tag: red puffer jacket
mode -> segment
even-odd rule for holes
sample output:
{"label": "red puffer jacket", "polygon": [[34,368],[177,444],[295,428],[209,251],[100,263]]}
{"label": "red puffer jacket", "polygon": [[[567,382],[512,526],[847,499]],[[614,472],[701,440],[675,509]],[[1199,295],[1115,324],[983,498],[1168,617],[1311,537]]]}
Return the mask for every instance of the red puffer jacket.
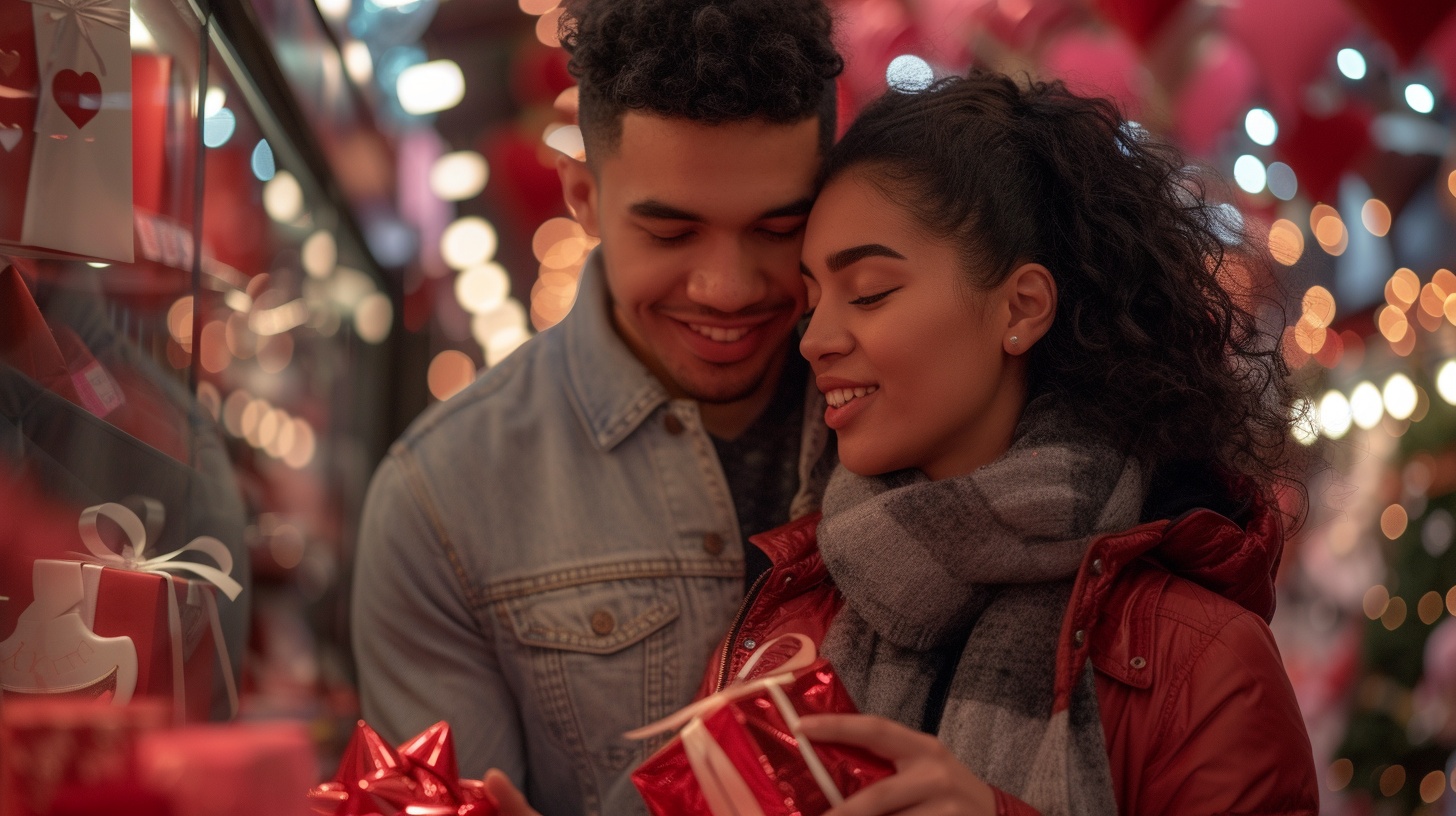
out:
{"label": "red puffer jacket", "polygon": [[[1063,625],[1058,653],[1055,707],[1065,707],[1082,663],[1090,653],[1116,799],[1122,814],[1316,814],[1319,795],[1310,744],[1288,679],[1267,623],[1274,609],[1273,575],[1282,545],[1281,523],[1268,509],[1256,508],[1245,528],[1210,510],[1194,510],[1172,521],[1153,522],[1094,540],[1082,564]],[[810,516],[752,539],[773,560],[773,567],[758,579],[705,676],[700,695],[722,687],[758,645],[784,633],[800,632],[820,641],[843,603],[816,551],[817,516]],[[1033,807],[997,789],[997,814],[1035,814]]]}

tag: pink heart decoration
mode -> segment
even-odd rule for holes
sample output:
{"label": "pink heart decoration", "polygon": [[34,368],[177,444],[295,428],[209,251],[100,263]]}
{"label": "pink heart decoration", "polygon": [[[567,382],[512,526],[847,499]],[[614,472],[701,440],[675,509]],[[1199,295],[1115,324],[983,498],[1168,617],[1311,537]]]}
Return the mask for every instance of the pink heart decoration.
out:
{"label": "pink heart decoration", "polygon": [[0,50],[0,74],[7,76],[12,75],[18,68],[20,64],[20,55],[18,51],[8,51]]}
{"label": "pink heart decoration", "polygon": [[1198,67],[1182,89],[1175,103],[1175,131],[1182,146],[1196,156],[1211,157],[1218,144],[1219,136],[1237,123],[1250,104],[1258,83],[1258,71],[1252,59],[1240,44],[1230,39],[1220,38],[1207,49]]}
{"label": "pink heart decoration", "polygon": [[1184,0],[1096,0],[1096,5],[1108,20],[1120,29],[1142,48],[1146,48]]}
{"label": "pink heart decoration", "polygon": [[7,153],[13,150],[23,137],[23,129],[18,125],[7,125],[0,122],[0,147],[3,147]]}
{"label": "pink heart decoration", "polygon": [[1224,29],[1241,42],[1258,67],[1273,111],[1279,121],[1292,120],[1301,113],[1305,90],[1312,82],[1331,72],[1334,52],[1345,39],[1356,23],[1353,15],[1341,0],[1258,0],[1254,2],[1244,2],[1227,10]]}
{"label": "pink heart decoration", "polygon": [[1456,0],[1402,0],[1398,3],[1387,0],[1350,0],[1377,35],[1390,44],[1403,64],[1409,64],[1444,20],[1456,12]]}
{"label": "pink heart decoration", "polygon": [[79,74],[69,69],[64,69],[56,74],[52,82],[52,96],[62,110],[78,128],[83,128],[100,111],[102,100],[101,86],[97,76],[90,72]]}
{"label": "pink heart decoration", "polygon": [[1133,44],[1126,38],[1115,33],[1107,35],[1075,30],[1064,35],[1049,45],[1044,53],[1043,66],[1053,76],[1063,80],[1069,89],[1078,94],[1108,97],[1114,100],[1125,117],[1135,119],[1140,116],[1150,79]]}

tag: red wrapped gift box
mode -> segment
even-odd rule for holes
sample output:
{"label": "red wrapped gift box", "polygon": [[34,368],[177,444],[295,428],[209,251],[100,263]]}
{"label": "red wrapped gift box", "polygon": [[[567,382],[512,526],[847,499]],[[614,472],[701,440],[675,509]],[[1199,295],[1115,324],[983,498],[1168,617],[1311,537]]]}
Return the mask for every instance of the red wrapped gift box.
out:
{"label": "red wrapped gift box", "polygon": [[306,816],[311,812],[303,793],[318,777],[318,759],[304,723],[298,722],[189,726],[142,734],[137,745],[138,778],[150,789],[167,796],[173,816]]}
{"label": "red wrapped gift box", "polygon": [[[168,812],[165,800],[138,781],[136,745],[139,735],[162,727],[168,718],[165,704],[142,704],[120,707],[89,700],[54,697],[6,699],[0,718],[0,816],[65,816],[103,812],[115,816],[157,816]],[[105,801],[105,811],[92,806]]]}
{"label": "red wrapped gift box", "polygon": [[851,745],[812,744],[797,731],[800,715],[858,712],[827,660],[814,660],[808,638],[802,638],[808,659],[790,660],[773,675],[729,687],[652,726],[628,735],[642,738],[687,720],[677,737],[642,764],[632,775],[633,782],[655,816],[817,816],[870,784],[895,772],[891,762]]}
{"label": "red wrapped gift box", "polygon": [[440,721],[396,748],[390,745],[361,719],[345,751],[334,779],[315,786],[307,792],[314,811],[325,816],[381,816],[398,813],[414,816],[495,816],[497,810],[481,779],[460,779],[452,734],[448,722]]}

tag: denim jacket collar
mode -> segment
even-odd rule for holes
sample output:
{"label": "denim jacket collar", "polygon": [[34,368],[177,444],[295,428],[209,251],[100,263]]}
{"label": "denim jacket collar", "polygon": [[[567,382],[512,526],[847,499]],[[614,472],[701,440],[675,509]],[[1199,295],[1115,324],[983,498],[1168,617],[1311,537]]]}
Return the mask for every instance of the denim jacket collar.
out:
{"label": "denim jacket collar", "polygon": [[608,452],[639,427],[669,396],[662,384],[630,350],[612,325],[610,300],[600,252],[593,250],[582,270],[576,304],[557,329],[564,332],[567,372],[574,408],[597,446]]}

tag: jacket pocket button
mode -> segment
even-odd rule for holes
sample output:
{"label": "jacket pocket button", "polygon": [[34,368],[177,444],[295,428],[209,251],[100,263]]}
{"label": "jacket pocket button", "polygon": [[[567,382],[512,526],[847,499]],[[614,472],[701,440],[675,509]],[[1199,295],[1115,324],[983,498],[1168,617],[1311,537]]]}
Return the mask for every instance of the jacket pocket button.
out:
{"label": "jacket pocket button", "polygon": [[1085,630],[1078,629],[1073,634],[1073,640],[1075,645],[1080,647],[1085,643]]}
{"label": "jacket pocket button", "polygon": [[1130,665],[1134,669],[1142,669],[1146,667],[1147,663],[1146,658],[1139,656],[1131,658]]}
{"label": "jacket pocket button", "polygon": [[590,623],[593,632],[599,636],[604,636],[610,634],[615,627],[615,620],[613,615],[609,612],[605,610],[598,610],[592,615]]}
{"label": "jacket pocket button", "polygon": [[720,535],[711,532],[704,535],[703,540],[703,549],[709,554],[713,556],[718,556],[724,551],[724,540]]}
{"label": "jacket pocket button", "polygon": [[664,429],[671,435],[676,436],[682,434],[685,429],[683,422],[675,414],[668,412],[664,419]]}

